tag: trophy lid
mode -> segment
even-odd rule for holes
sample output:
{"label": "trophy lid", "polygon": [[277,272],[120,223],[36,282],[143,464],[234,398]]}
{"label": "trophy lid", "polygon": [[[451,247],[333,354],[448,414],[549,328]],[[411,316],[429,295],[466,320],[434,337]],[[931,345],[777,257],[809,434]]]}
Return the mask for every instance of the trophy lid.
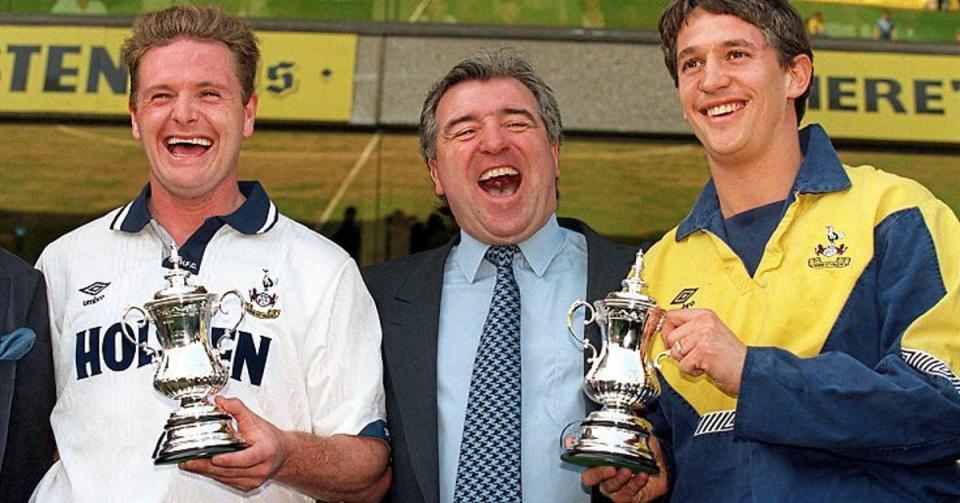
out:
{"label": "trophy lid", "polygon": [[189,284],[189,279],[191,275],[190,271],[180,267],[182,260],[180,256],[176,244],[171,244],[171,251],[170,260],[173,266],[172,270],[164,274],[164,277],[168,283],[166,287],[156,293],[154,297],[157,300],[193,294],[206,294],[207,292],[203,286],[194,286]]}
{"label": "trophy lid", "polygon": [[646,285],[642,278],[642,274],[644,266],[643,261],[643,253],[642,249],[638,249],[635,262],[625,279],[621,281],[622,286],[622,290],[609,293],[606,298],[607,301],[624,301],[641,302],[654,305],[657,303],[654,299],[643,293],[643,289]]}

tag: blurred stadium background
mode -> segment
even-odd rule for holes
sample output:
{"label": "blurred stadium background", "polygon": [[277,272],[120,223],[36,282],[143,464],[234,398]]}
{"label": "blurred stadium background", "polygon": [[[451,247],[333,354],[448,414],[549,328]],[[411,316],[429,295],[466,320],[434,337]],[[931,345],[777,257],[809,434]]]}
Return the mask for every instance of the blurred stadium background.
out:
{"label": "blurred stadium background", "polygon": [[[241,157],[241,177],[261,179],[283,212],[329,235],[361,237],[357,260],[366,264],[440,243],[452,232],[451,223],[435,216],[435,199],[418,150],[415,129],[420,102],[429,85],[459,59],[481,47],[514,46],[525,52],[557,92],[568,135],[561,150],[561,214],[578,216],[608,236],[631,244],[651,241],[680,221],[707,179],[704,154],[682,121],[657,45],[656,22],[666,0],[229,0],[209,3],[249,19],[263,41],[264,59],[258,82],[261,104],[258,131],[248,142]],[[130,200],[145,183],[145,161],[126,124],[126,72],[118,65],[119,46],[135,13],[170,5],[164,0],[0,0],[0,215],[0,245],[33,262],[49,240]],[[869,164],[919,180],[960,212],[960,1],[893,0],[793,1],[815,32],[817,78],[809,120],[823,123],[837,140],[847,164]],[[898,26],[894,42],[877,41],[874,25],[887,8]],[[344,226],[344,215],[356,208],[357,227]]]}

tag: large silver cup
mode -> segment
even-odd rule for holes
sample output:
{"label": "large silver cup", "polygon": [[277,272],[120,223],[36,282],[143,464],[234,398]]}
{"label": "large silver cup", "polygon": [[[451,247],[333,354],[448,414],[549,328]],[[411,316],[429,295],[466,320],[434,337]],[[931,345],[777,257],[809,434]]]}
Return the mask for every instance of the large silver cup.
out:
{"label": "large silver cup", "polygon": [[[171,255],[173,269],[164,276],[169,285],[156,293],[153,301],[146,302],[143,307],[131,306],[125,309],[121,318],[125,324],[134,312],[140,315],[132,320],[140,327],[150,322],[154,324],[161,349],[154,349],[145,342],[135,340],[132,331],[125,330],[126,337],[143,350],[157,367],[153,382],[154,388],[164,396],[181,402],[179,408],[170,415],[166,423],[162,443],[158,444],[153,456],[155,464],[169,464],[194,459],[211,457],[217,454],[236,451],[248,447],[234,429],[234,419],[212,403],[212,397],[223,389],[228,382],[230,366],[222,363],[227,341],[233,341],[236,329],[244,317],[241,294],[234,289],[221,296],[207,292],[203,286],[189,285],[190,272],[180,268],[180,258],[174,245]],[[229,314],[223,307],[223,301],[230,296],[237,296],[240,315],[233,328],[226,332],[215,348],[211,341],[211,319],[215,313]]]}
{"label": "large silver cup", "polygon": [[[642,292],[643,253],[639,250],[635,263],[624,281],[622,291],[612,292],[604,299],[595,301],[592,305],[581,300],[575,301],[568,312],[567,322],[569,333],[592,355],[587,359],[590,369],[585,376],[584,391],[590,399],[601,405],[601,409],[590,414],[580,424],[579,430],[574,429],[576,422],[567,426],[561,436],[562,460],[581,466],[616,466],[655,474],[660,472],[648,443],[651,425],[633,413],[654,401],[660,394],[655,362],[649,358],[648,350],[652,338],[662,325],[664,312],[653,299]],[[581,307],[586,309],[585,326],[595,322],[601,330],[601,346],[599,350],[585,337],[581,339],[573,329],[574,314]]]}

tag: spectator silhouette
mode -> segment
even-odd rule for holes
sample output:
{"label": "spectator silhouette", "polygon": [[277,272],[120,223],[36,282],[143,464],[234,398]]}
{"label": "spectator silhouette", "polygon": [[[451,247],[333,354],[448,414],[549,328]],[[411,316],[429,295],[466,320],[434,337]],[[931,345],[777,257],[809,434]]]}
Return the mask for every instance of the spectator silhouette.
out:
{"label": "spectator silhouette", "polygon": [[453,233],[447,226],[444,221],[444,217],[435,211],[429,215],[425,223],[417,222],[412,226],[411,235],[410,252],[414,253],[434,248],[441,246],[447,242]]}
{"label": "spectator silhouette", "polygon": [[339,227],[331,236],[332,240],[349,253],[355,260],[359,260],[362,240],[362,231],[361,226],[356,220],[357,210],[354,206],[350,206],[345,210],[343,220]]}
{"label": "spectator silhouette", "polygon": [[810,18],[806,19],[806,28],[810,37],[819,38],[827,36],[825,24],[822,11],[815,11]]}
{"label": "spectator silhouette", "polygon": [[880,17],[876,22],[874,26],[874,33],[876,39],[890,41],[896,40],[897,36],[895,22],[889,10],[884,8]]}

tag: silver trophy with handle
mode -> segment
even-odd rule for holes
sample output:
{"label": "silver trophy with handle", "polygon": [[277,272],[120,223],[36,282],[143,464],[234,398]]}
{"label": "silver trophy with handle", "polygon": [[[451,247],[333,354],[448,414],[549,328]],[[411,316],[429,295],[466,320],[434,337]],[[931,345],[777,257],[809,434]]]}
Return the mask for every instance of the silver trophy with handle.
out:
{"label": "silver trophy with handle", "polygon": [[[645,284],[641,277],[643,269],[643,252],[638,250],[635,262],[626,279],[622,281],[622,290],[612,292],[604,299],[595,301],[592,305],[582,300],[576,300],[568,311],[567,322],[569,332],[589,354],[588,362],[590,368],[585,377],[584,391],[590,399],[601,405],[601,409],[592,413],[575,428],[577,421],[568,425],[561,436],[562,451],[561,458],[565,461],[584,467],[603,466],[626,467],[635,472],[659,473],[659,468],[647,442],[652,428],[649,423],[637,416],[634,412],[653,402],[660,394],[655,361],[649,358],[648,352],[652,338],[660,329],[663,322],[664,311],[657,306],[655,300],[643,293]],[[601,330],[601,346],[599,350],[585,337],[580,339],[573,327],[575,312],[582,307],[587,311],[584,326],[595,322]]]}
{"label": "silver trophy with handle", "polygon": [[[153,322],[161,349],[154,349],[144,341],[135,341],[133,331],[124,330],[125,336],[145,352],[157,368],[153,381],[154,388],[164,396],[181,402],[180,407],[169,416],[164,429],[164,437],[154,453],[154,464],[170,464],[245,449],[247,445],[235,430],[233,417],[218,408],[212,401],[212,397],[223,389],[228,382],[230,368],[222,360],[228,341],[232,342],[237,328],[244,318],[243,299],[238,291],[232,290],[220,296],[207,292],[203,286],[190,285],[191,272],[181,268],[181,260],[175,245],[171,249],[172,270],[163,275],[168,284],[154,295],[154,299],[141,307],[131,306],[125,309],[121,318],[125,324],[130,317],[138,327]],[[240,316],[214,347],[211,337],[211,319],[216,313],[229,314],[224,308],[224,300],[231,296],[237,297]]]}

